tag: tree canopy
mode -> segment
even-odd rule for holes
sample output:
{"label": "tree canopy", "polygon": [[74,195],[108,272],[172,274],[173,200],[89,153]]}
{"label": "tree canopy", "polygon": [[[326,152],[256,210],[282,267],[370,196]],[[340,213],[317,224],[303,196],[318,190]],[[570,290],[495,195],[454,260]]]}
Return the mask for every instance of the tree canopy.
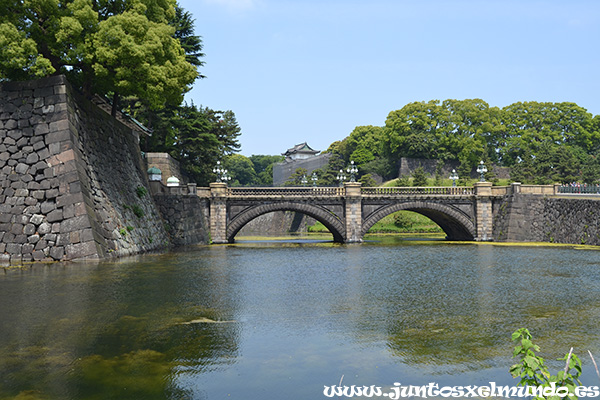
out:
{"label": "tree canopy", "polygon": [[342,161],[335,160],[337,166],[348,163],[352,160],[359,165],[359,175],[374,173],[389,178],[397,177],[397,166],[401,157],[447,160],[454,160],[460,162],[459,173],[461,177],[467,176],[480,160],[502,166],[511,167],[513,178],[526,183],[538,183],[580,181],[593,182],[600,178],[598,159],[600,152],[600,116],[594,116],[575,103],[519,102],[503,108],[491,107],[482,99],[448,100],[442,101],[414,102],[390,112],[383,127],[367,126],[356,127],[345,139],[332,143],[328,151],[338,155]]}
{"label": "tree canopy", "polygon": [[[168,104],[180,104],[184,94],[199,75],[195,67],[202,64],[195,57],[201,56],[201,42],[191,43],[189,28],[177,30],[173,23],[177,17],[175,0],[0,0],[0,9],[4,10],[0,16],[0,80],[24,80],[62,73],[67,75],[72,83],[88,94],[94,93],[137,97],[153,110]],[[182,44],[192,53],[187,56]],[[176,32],[180,32],[181,40],[176,36]]]}

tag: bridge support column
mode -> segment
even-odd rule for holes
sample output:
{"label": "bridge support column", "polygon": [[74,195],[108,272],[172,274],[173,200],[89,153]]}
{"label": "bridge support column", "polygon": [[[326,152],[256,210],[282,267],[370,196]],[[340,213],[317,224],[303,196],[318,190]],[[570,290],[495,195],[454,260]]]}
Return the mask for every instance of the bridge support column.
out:
{"label": "bridge support column", "polygon": [[218,244],[228,243],[227,236],[227,203],[226,199],[227,193],[227,183],[215,182],[210,184],[210,190],[212,199],[210,203],[210,227],[211,243]]}
{"label": "bridge support column", "polygon": [[475,238],[476,241],[489,241],[493,240],[493,226],[492,203],[491,199],[492,191],[491,192],[492,182],[478,182],[474,184],[475,206],[475,214],[476,232],[477,236]]}
{"label": "bridge support column", "polygon": [[345,192],[345,215],[346,237],[346,243],[361,243],[363,240],[361,235],[362,229],[362,206],[361,183],[355,182],[349,182],[344,184]]}

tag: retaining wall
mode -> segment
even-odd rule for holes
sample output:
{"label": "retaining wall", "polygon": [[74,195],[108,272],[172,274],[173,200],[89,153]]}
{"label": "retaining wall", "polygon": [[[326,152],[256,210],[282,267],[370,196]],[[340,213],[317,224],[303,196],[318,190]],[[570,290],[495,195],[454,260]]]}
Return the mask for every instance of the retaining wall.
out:
{"label": "retaining wall", "polygon": [[572,244],[600,245],[600,199],[580,197],[574,198],[517,193],[505,196],[500,200],[496,200],[493,207],[494,221],[494,240],[508,242],[542,242]]}
{"label": "retaining wall", "polygon": [[0,88],[0,261],[9,262],[48,260],[68,260],[119,256],[159,249],[168,245],[169,239],[157,209],[149,193],[147,178],[138,143],[138,133],[109,115],[71,89],[64,76],[54,76],[35,81],[1,83]]}

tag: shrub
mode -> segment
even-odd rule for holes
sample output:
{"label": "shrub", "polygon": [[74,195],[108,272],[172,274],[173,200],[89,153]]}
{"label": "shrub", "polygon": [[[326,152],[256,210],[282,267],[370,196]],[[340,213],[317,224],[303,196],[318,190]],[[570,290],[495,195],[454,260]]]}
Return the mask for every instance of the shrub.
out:
{"label": "shrub", "polygon": [[412,227],[413,223],[411,219],[406,213],[400,212],[399,212],[394,215],[394,225],[399,228],[408,228]]}
{"label": "shrub", "polygon": [[417,187],[418,186],[427,186],[427,176],[425,172],[423,167],[422,166],[415,169],[412,174],[413,180],[413,186]]}
{"label": "shrub", "polygon": [[136,189],[136,193],[139,198],[141,198],[145,196],[148,192],[146,188],[142,186],[138,186]]}

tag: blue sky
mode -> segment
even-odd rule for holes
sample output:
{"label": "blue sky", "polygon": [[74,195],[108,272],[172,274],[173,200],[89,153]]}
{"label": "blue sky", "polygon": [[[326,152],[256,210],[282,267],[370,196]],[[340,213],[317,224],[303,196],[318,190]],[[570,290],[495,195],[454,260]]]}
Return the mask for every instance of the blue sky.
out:
{"label": "blue sky", "polygon": [[193,14],[197,35],[203,36],[205,64],[201,71],[208,78],[197,81],[185,99],[218,110],[233,110],[241,128],[242,154],[279,154],[296,144],[306,141],[316,150],[325,150],[333,141],[344,139],[357,125],[384,125],[388,113],[414,101],[479,98],[494,106],[503,107],[518,101],[574,102],[596,115],[600,113],[600,1],[594,0],[419,0],[178,0],[181,6]]}

